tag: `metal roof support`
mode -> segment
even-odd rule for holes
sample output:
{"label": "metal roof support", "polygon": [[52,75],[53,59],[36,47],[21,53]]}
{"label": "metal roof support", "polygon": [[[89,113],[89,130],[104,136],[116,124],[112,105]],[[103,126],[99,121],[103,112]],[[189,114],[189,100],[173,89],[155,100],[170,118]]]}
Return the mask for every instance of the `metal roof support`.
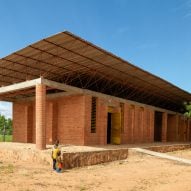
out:
{"label": "metal roof support", "polygon": [[[94,91],[101,92],[126,99],[132,99],[135,101],[140,101],[144,103],[166,108],[179,112],[181,107],[182,102],[191,99],[191,94],[158,77],[151,74],[112,54],[66,31],[45,39],[44,39],[10,55],[0,59],[0,68],[2,69],[0,73],[0,85],[5,86],[8,84],[17,83],[30,79],[34,79],[42,76],[47,79],[63,83],[80,88],[90,89]],[[7,89],[8,92],[13,91],[17,92],[14,99],[21,98],[22,94],[18,89]],[[14,96],[15,92],[6,94],[10,98]],[[5,94],[0,92],[2,98]],[[28,94],[30,97],[32,94]]]}

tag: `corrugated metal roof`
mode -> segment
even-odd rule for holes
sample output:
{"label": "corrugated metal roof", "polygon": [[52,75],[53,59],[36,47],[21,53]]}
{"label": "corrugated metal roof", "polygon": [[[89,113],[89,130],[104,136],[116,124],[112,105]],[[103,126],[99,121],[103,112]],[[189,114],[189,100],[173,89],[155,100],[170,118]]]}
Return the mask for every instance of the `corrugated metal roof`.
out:
{"label": "corrugated metal roof", "polygon": [[96,91],[115,96],[169,109],[175,111],[179,111],[182,106],[182,101],[191,101],[191,94],[160,78],[135,66],[128,62],[98,47],[69,32],[66,31],[39,41],[23,49],[13,53],[10,55],[0,59],[0,85],[4,86],[23,81],[38,78],[42,76],[45,78],[59,82],[62,82],[71,85]]}

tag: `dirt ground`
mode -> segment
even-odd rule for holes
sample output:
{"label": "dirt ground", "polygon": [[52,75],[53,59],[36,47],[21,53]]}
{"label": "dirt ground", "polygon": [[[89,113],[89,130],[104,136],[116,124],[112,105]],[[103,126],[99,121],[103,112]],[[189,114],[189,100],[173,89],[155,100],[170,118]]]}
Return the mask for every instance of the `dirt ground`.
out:
{"label": "dirt ground", "polygon": [[169,154],[174,156],[182,158],[189,159],[191,160],[191,149],[186,149],[188,150],[182,150],[171,152]]}
{"label": "dirt ground", "polygon": [[[43,165],[32,162],[28,162],[19,160],[11,160],[11,158],[4,158],[1,154],[0,163],[0,191],[57,191],[61,190],[74,191],[108,191],[106,190],[115,191],[140,191],[144,190],[149,191],[191,191],[191,166],[180,164],[175,162],[157,158],[146,155],[131,155],[127,160],[92,166],[81,168],[66,170],[62,173],[57,173],[51,169],[51,165],[49,164]],[[186,151],[181,151],[181,155],[190,159],[191,153],[191,149]],[[178,156],[176,152],[171,154]]]}

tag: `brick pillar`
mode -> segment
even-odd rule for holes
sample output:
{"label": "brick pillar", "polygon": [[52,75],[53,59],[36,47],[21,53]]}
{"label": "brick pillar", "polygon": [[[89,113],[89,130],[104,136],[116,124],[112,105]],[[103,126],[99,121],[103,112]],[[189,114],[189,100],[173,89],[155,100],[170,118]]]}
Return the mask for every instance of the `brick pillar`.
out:
{"label": "brick pillar", "polygon": [[99,144],[104,145],[108,144],[107,143],[107,122],[108,106],[104,103],[104,99],[98,98],[97,99],[97,105],[96,122],[96,128],[99,128]]}
{"label": "brick pillar", "polygon": [[162,142],[166,142],[167,140],[167,121],[168,115],[165,111],[162,115]]}
{"label": "brick pillar", "polygon": [[36,87],[36,148],[42,150],[46,148],[46,130],[45,115],[46,97],[46,86],[42,84],[37,84]]}
{"label": "brick pillar", "polygon": [[149,137],[150,141],[150,142],[154,142],[154,128],[155,124],[154,126],[155,120],[155,113],[153,109],[149,109],[149,113],[150,117],[149,119],[150,125],[149,123],[150,127],[150,136],[149,134],[150,138]]}

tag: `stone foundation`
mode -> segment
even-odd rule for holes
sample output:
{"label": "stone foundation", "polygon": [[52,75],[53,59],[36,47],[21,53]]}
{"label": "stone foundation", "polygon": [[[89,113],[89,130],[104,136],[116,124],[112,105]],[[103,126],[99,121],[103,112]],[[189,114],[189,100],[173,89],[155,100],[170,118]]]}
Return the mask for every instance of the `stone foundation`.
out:
{"label": "stone foundation", "polygon": [[191,144],[184,144],[180,145],[172,145],[158,146],[144,148],[152,151],[160,152],[163,153],[176,151],[178,150],[182,150],[189,149],[191,148]]}
{"label": "stone foundation", "polygon": [[78,167],[82,167],[87,166],[94,165],[102,163],[111,162],[113,161],[126,159],[128,156],[128,149],[121,149],[119,150],[109,150],[103,151],[85,152],[67,153],[63,153],[63,161],[64,169],[68,169]]}

